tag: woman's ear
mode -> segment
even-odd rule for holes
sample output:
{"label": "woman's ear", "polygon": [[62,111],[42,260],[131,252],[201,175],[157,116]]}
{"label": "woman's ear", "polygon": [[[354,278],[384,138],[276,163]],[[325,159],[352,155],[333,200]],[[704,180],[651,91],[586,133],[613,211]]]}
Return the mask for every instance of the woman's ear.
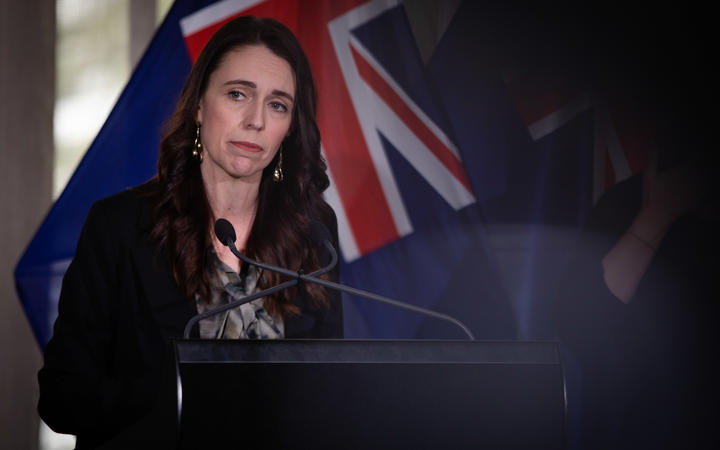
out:
{"label": "woman's ear", "polygon": [[195,123],[201,125],[203,121],[202,118],[202,102],[201,100],[198,104],[195,116]]}

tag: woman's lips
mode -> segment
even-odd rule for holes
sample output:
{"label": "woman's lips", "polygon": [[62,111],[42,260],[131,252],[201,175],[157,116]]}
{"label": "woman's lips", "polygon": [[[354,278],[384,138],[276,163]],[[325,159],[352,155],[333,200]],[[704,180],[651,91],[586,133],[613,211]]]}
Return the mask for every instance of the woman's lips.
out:
{"label": "woman's lips", "polygon": [[248,142],[242,141],[231,141],[232,145],[236,146],[236,147],[249,152],[260,152],[264,149],[261,147],[256,144]]}

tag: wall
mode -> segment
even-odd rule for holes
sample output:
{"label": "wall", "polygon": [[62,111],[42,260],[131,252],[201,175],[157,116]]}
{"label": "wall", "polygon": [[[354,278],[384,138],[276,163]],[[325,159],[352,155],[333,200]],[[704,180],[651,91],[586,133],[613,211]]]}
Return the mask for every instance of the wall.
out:
{"label": "wall", "polygon": [[41,354],[15,292],[13,277],[13,270],[20,256],[51,204],[53,145],[55,10],[54,1],[38,0],[0,0],[0,215],[0,343],[0,449],[37,449],[38,420],[35,408],[37,397],[36,373],[41,363]]}

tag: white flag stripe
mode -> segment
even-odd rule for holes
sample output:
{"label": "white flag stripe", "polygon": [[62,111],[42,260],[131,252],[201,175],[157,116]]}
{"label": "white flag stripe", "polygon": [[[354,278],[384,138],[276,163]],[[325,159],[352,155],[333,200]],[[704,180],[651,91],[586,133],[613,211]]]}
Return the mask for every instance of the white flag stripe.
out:
{"label": "white flag stripe", "polygon": [[615,183],[628,179],[632,174],[627,158],[614,126],[612,120],[609,110],[605,105],[597,108],[597,114],[601,129],[601,135],[605,141],[605,144],[611,164],[615,173]]}
{"label": "white flag stripe", "polygon": [[368,86],[368,99],[373,101],[373,120],[375,125],[398,151],[422,176],[438,193],[442,198],[456,210],[475,202],[474,196],[465,187],[445,166],[436,156],[407,126],[373,90]]}
{"label": "white flag stripe", "polygon": [[[339,243],[344,261],[349,263],[357,259],[361,256],[358,249],[345,209],[338,192],[333,178],[331,168],[328,166],[327,174],[330,180],[330,184],[328,188],[324,193],[325,200],[332,207],[336,214],[338,222],[338,233]],[[321,151],[326,160],[324,148],[321,145]]]}
{"label": "white flag stripe", "polygon": [[334,19],[329,25],[330,27],[333,22],[343,23],[346,30],[353,29],[371,20],[388,10],[396,6],[400,3],[399,0],[375,0],[363,4]]}
{"label": "white flag stripe", "polygon": [[356,26],[373,18],[388,8],[394,6],[397,2],[374,1],[352,10],[328,23],[328,27],[335,52],[339,62],[365,141],[396,227],[400,237],[411,233],[413,229],[388,160],[373,122],[373,105],[368,103],[365,95],[366,89],[365,84],[360,77],[350,49],[350,25]]}
{"label": "white flag stripe", "polygon": [[567,123],[578,115],[587,110],[592,106],[591,97],[585,92],[561,108],[551,113],[528,126],[528,130],[533,140],[536,141],[553,132]]}
{"label": "white flag stripe", "polygon": [[202,9],[180,20],[180,26],[184,37],[188,36],[196,32],[222,20],[238,12],[252,7],[266,0],[223,0]]}
{"label": "white flag stripe", "polygon": [[394,91],[423,123],[455,156],[460,161],[460,156],[457,148],[449,138],[415,103],[367,50],[357,39],[351,36],[351,44],[355,49],[391,87]]}

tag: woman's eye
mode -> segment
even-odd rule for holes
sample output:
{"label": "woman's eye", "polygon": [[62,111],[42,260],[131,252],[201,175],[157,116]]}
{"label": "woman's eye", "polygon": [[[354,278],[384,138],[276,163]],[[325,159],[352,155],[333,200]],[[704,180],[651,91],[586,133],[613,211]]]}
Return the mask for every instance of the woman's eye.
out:
{"label": "woman's eye", "polygon": [[277,102],[271,102],[270,105],[270,107],[274,110],[278,112],[287,112],[288,109],[287,108],[283,103]]}
{"label": "woman's eye", "polygon": [[241,91],[237,91],[233,90],[235,91],[230,91],[228,95],[233,99],[236,100],[240,100],[245,98],[245,96]]}

